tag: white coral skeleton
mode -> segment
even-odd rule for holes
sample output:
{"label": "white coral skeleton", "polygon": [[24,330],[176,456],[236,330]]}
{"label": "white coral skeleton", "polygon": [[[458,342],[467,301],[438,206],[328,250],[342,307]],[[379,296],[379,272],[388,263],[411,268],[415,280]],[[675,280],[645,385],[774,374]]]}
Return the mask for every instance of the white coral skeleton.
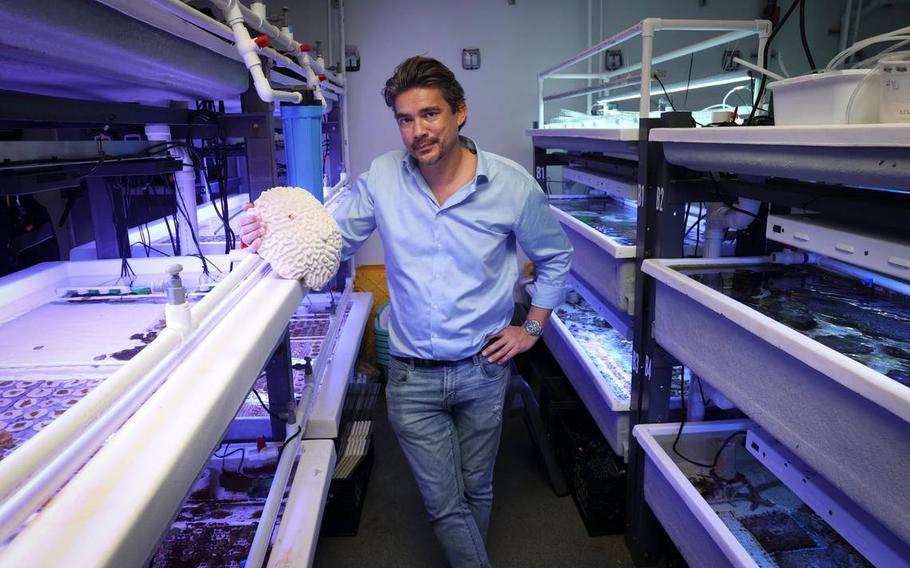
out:
{"label": "white coral skeleton", "polygon": [[259,217],[265,231],[258,253],[283,278],[301,280],[308,288],[316,290],[323,288],[336,273],[340,263],[342,241],[340,231],[333,218],[317,199],[307,191],[297,187],[276,187],[262,193],[249,213]]}

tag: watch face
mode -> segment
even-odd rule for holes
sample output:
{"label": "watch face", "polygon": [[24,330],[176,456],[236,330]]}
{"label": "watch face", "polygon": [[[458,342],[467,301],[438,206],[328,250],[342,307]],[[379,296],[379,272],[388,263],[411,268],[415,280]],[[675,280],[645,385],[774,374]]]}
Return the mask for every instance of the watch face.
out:
{"label": "watch face", "polygon": [[524,328],[527,333],[533,336],[540,336],[542,333],[542,328],[541,323],[535,320],[527,320],[524,324]]}

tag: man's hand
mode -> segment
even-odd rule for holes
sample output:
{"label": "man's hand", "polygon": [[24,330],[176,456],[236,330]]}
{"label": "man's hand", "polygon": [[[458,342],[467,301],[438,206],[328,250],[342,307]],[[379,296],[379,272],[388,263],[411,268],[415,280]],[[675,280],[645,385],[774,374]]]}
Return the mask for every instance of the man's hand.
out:
{"label": "man's hand", "polygon": [[506,364],[515,356],[528,350],[535,344],[539,337],[528,334],[523,327],[517,326],[509,326],[489,338],[493,340],[480,354],[487,358],[490,363]]}
{"label": "man's hand", "polygon": [[[240,239],[242,243],[248,247],[250,253],[256,253],[261,245],[262,239],[265,233],[265,229],[261,224],[260,218],[252,214],[246,213],[240,223]],[[243,208],[247,210],[255,206],[251,203],[246,203]]]}

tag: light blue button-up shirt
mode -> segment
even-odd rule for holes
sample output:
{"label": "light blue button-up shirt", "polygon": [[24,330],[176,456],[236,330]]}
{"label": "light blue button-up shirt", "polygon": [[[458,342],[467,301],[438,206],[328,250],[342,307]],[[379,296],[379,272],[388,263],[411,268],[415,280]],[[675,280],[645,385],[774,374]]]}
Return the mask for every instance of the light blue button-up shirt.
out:
{"label": "light blue button-up shirt", "polygon": [[516,241],[535,264],[536,290],[532,304],[550,310],[563,303],[565,281],[570,267],[572,247],[549,208],[545,195],[533,178],[515,162],[478,149],[473,141],[461,136],[462,143],[477,155],[477,174],[440,207],[414,159],[404,150],[389,152],[373,161],[368,172],[358,178],[348,199],[335,213],[343,239],[342,259],[350,258],[376,228],[383,243],[390,298],[390,354],[399,356],[443,360],[458,360],[478,353],[488,337],[510,324],[514,305],[512,291],[518,276]]}

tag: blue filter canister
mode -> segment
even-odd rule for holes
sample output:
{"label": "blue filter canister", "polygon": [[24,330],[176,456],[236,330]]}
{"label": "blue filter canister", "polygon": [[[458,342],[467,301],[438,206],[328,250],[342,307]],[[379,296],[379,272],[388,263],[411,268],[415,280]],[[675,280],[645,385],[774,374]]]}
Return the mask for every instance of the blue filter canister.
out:
{"label": "blue filter canister", "polygon": [[321,128],[323,107],[317,103],[313,105],[300,104],[296,105],[283,104],[280,109],[283,125],[287,165],[287,185],[306,189],[321,202],[323,202],[322,135]]}

